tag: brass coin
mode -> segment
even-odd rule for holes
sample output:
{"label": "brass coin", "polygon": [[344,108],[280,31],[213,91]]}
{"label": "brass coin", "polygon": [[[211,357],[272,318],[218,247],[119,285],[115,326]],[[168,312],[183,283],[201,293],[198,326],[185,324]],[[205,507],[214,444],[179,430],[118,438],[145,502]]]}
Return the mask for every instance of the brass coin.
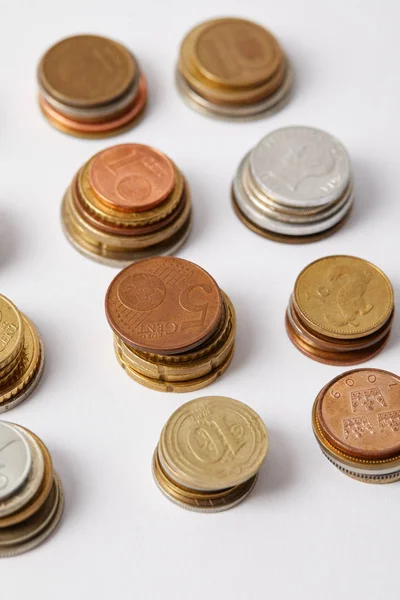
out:
{"label": "brass coin", "polygon": [[132,55],[121,45],[109,39],[93,35],[78,35],[62,40],[49,49],[43,57],[39,65],[38,72],[39,82],[46,92],[59,101],[67,105],[87,108],[109,103],[123,95],[132,84],[135,76],[136,65]]}
{"label": "brass coin", "polygon": [[218,396],[211,396],[196,399],[186,403],[175,411],[166,424],[162,434],[163,455],[164,461],[162,465],[167,474],[180,485],[191,489],[210,492],[236,486],[247,481],[257,473],[265,459],[268,448],[268,438],[265,426],[260,417],[248,406],[236,400]]}
{"label": "brass coin", "polygon": [[330,256],[318,260],[310,264],[301,272],[296,281],[294,291],[294,301],[297,313],[310,329],[318,333],[339,339],[356,338],[369,335],[381,328],[392,314],[394,302],[393,290],[390,282],[383,272],[374,265],[360,258],[348,256]]}
{"label": "brass coin", "polygon": [[0,294],[0,378],[4,373],[1,372],[11,363],[16,359],[19,354],[22,347],[24,334],[22,318],[19,311],[13,303],[4,296]]}

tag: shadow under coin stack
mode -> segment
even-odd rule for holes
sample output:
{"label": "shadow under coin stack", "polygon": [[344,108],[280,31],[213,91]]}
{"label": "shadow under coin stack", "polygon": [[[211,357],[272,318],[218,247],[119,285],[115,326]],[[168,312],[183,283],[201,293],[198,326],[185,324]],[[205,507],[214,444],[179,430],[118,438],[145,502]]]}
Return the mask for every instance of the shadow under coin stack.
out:
{"label": "shadow under coin stack", "polygon": [[291,340],[298,349],[310,358],[323,363],[335,365],[352,365],[368,360],[380,352],[386,343],[390,334],[394,315],[394,296],[391,283],[383,272],[371,263],[359,258],[348,256],[330,256],[318,260],[307,266],[298,276],[286,315],[286,329]]}
{"label": "shadow under coin stack", "polygon": [[47,449],[41,440],[31,432],[17,425],[0,421],[0,557],[14,556],[35,548],[51,535],[58,524],[62,515],[64,503],[63,491],[61,481],[53,469],[51,458]]}
{"label": "shadow under coin stack", "polygon": [[173,254],[187,239],[191,226],[191,205],[189,188],[181,172],[168,157],[153,148],[138,144],[124,144],[111,147],[98,153],[78,171],[64,197],[62,208],[62,220],[65,235],[74,247],[83,254],[99,262],[111,265],[122,266],[150,256]]}
{"label": "shadow under coin stack", "polygon": [[314,403],[312,419],[314,433],[324,455],[341,471],[352,478],[368,483],[390,483],[400,480],[400,378],[392,373],[377,369],[361,369],[344,373],[332,380],[318,395]]}
{"label": "shadow under coin stack", "polygon": [[236,120],[262,117],[281,109],[289,98],[293,82],[293,73],[288,61],[277,41],[270,32],[253,22],[234,18],[224,18],[205,22],[191,30],[181,44],[177,73],[177,86],[185,101],[194,109],[207,115]]}
{"label": "shadow under coin stack", "polygon": [[171,501],[183,508],[199,512],[219,512],[233,507],[246,498],[255,485],[259,470],[266,457],[268,448],[268,438],[265,426],[258,414],[245,404],[229,398],[216,396],[196,399],[182,405],[170,418],[163,429],[153,457],[153,473],[155,481],[162,493]]}
{"label": "shadow under coin stack", "polygon": [[252,230],[262,236],[279,242],[294,243],[313,242],[330,235],[343,225],[352,208],[354,197],[350,161],[347,151],[339,141],[327,133],[310,127],[296,126],[279,129],[272,132],[263,138],[242,160],[233,183],[232,196],[234,209],[241,221]]}
{"label": "shadow under coin stack", "polygon": [[4,413],[24,401],[35,388],[41,377],[44,365],[44,356],[43,349],[39,335],[33,323],[15,307],[13,303],[5,297],[0,294],[0,413]]}
{"label": "shadow under coin stack", "polygon": [[227,295],[222,292],[212,277],[200,267],[186,260],[175,258],[152,258],[129,266],[117,275],[110,285],[106,295],[105,305],[108,321],[114,333],[114,342],[117,359],[130,377],[149,388],[170,392],[185,392],[200,389],[212,382],[228,368],[233,355],[236,326],[235,310]]}
{"label": "shadow under coin stack", "polygon": [[68,134],[80,137],[104,137],[119,133],[133,126],[143,111],[147,101],[147,87],[145,79],[134,56],[123,46],[109,39],[93,35],[79,35],[64,39],[49,49],[43,57],[38,67],[39,97],[40,107],[45,117],[54,127]]}

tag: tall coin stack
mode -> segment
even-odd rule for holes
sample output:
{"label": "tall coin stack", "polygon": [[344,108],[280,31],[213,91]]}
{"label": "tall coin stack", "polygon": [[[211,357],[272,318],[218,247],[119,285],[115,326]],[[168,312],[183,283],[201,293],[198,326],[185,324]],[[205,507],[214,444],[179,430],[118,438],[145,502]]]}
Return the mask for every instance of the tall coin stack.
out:
{"label": "tall coin stack", "polygon": [[62,220],[65,235],[74,247],[83,254],[99,262],[117,266],[122,266],[150,256],[172,254],[183,244],[189,234],[191,226],[191,205],[189,188],[181,172],[166,155],[148,146],[137,144],[124,144],[108,148],[95,155],[76,174],[64,197],[62,207]]}
{"label": "tall coin stack", "polygon": [[235,310],[227,295],[222,292],[212,277],[200,267],[186,260],[160,257],[141,261],[126,268],[115,277],[108,289],[105,302],[108,321],[114,333],[114,343],[117,359],[130,377],[149,388],[170,392],[184,392],[200,389],[212,382],[228,368],[233,355],[236,326]]}
{"label": "tall coin stack", "polygon": [[153,456],[153,473],[155,481],[162,493],[171,501],[183,508],[199,512],[219,512],[233,507],[246,498],[255,485],[259,470],[266,457],[268,448],[268,438],[265,426],[259,415],[246,405],[230,398],[217,396],[199,398],[184,404],[171,416],[162,430],[159,442]]}
{"label": "tall coin stack", "polygon": [[262,117],[281,108],[289,98],[293,82],[293,73],[288,61],[278,42],[270,32],[253,22],[235,18],[223,18],[205,22],[192,29],[183,40],[180,50],[177,72],[177,86],[186,102],[194,109],[207,115],[236,119],[246,119]]}
{"label": "tall coin stack", "polygon": [[313,406],[312,419],[314,434],[323,453],[340,471],[352,478],[367,483],[390,483],[400,480],[400,444],[399,440],[400,420],[400,378],[395,374],[378,369],[361,369],[343,373],[328,383],[317,396]]}
{"label": "tall coin stack", "polygon": [[20,554],[36,547],[49,537],[59,523],[63,511],[64,499],[61,481],[54,471],[50,455],[42,441],[31,432],[20,426],[10,423],[0,422],[0,557],[6,557]]}
{"label": "tall coin stack", "polygon": [[80,137],[103,137],[119,133],[133,126],[143,111],[147,101],[147,84],[136,59],[125,47],[109,39],[93,35],[78,35],[61,40],[47,51],[41,60],[38,68],[39,104],[43,114],[52,125],[63,132]]}
{"label": "tall coin stack", "polygon": [[240,164],[233,183],[232,193],[233,205],[238,216],[245,225],[262,236],[279,242],[296,243],[303,243],[315,241],[330,235],[343,225],[352,208],[354,197],[350,160],[347,151],[339,141],[326,132],[313,128],[301,126],[293,126],[276,130],[264,137],[244,158]]}
{"label": "tall coin stack", "polygon": [[24,401],[35,388],[39,381],[43,372],[44,362],[44,354],[42,344],[37,330],[33,323],[24,315],[20,312],[14,304],[4,296],[0,295],[0,413],[4,413]]}
{"label": "tall coin stack", "polygon": [[374,265],[360,258],[340,255],[322,258],[308,265],[297,278],[286,314],[286,329],[291,340],[298,349],[310,358],[323,363],[335,365],[351,365],[363,362],[371,358],[381,351],[389,338],[394,316],[394,296],[391,284],[385,274]]}

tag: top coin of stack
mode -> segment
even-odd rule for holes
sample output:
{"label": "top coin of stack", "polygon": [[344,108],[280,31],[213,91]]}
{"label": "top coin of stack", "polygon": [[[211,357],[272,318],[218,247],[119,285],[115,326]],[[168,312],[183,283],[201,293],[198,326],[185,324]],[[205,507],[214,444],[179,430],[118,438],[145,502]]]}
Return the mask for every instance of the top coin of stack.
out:
{"label": "top coin of stack", "polygon": [[236,119],[244,119],[260,117],[277,110],[283,106],[289,97],[293,82],[293,74],[289,63],[277,41],[271,33],[259,25],[249,21],[235,18],[223,18],[205,22],[192,29],[184,39],[181,45],[177,71],[177,86],[183,97],[191,107],[207,115]]}
{"label": "top coin of stack", "polygon": [[123,46],[109,39],[93,35],[79,35],[61,40],[47,51],[41,60],[38,68],[39,96],[39,104],[44,115],[53,126],[66,133],[80,137],[102,137],[113,135],[131,127],[144,109],[147,99],[147,87],[145,79],[134,56]]}
{"label": "top coin of stack", "polygon": [[238,216],[249,228],[264,237],[277,241],[291,243],[302,243],[315,241],[333,233],[344,223],[352,207],[354,196],[350,160],[346,149],[337,139],[325,132],[314,128],[301,126],[292,126],[273,131],[262,139],[244,158],[239,166],[232,188],[233,205]]}

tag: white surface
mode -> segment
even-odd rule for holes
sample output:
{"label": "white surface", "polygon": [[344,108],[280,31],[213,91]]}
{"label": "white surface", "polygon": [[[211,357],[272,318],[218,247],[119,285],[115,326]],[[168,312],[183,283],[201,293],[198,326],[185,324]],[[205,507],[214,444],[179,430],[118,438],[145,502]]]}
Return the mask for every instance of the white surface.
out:
{"label": "white surface", "polygon": [[[66,513],[61,527],[46,545],[20,558],[3,560],[0,565],[0,594],[5,600],[39,599],[256,599],[266,597],[282,599],[398,599],[399,485],[367,486],[345,477],[324,459],[313,438],[310,423],[311,402],[322,386],[342,370],[312,362],[292,347],[284,332],[284,312],[295,278],[302,267],[318,257],[333,253],[355,254],[371,260],[387,273],[399,294],[399,169],[400,79],[397,61],[400,51],[398,28],[400,9],[397,0],[278,1],[253,0],[149,1],[68,0],[64,15],[60,3],[45,0],[0,2],[2,33],[0,37],[0,289],[37,323],[46,345],[47,363],[43,382],[31,399],[8,414],[6,418],[29,427],[47,442],[66,490]],[[111,333],[103,313],[103,296],[116,271],[84,259],[66,243],[59,224],[60,199],[74,172],[91,155],[114,141],[83,141],[62,135],[45,123],[36,105],[35,67],[40,56],[56,39],[79,32],[101,33],[120,40],[136,52],[150,83],[150,107],[140,127],[115,139],[115,143],[134,141],[150,144],[170,155],[188,177],[193,193],[196,220],[192,236],[179,255],[206,267],[233,299],[238,315],[237,353],[229,371],[204,393],[227,395],[249,403],[263,417],[270,431],[270,453],[254,493],[240,507],[214,516],[185,512],[167,501],[153,484],[150,468],[152,453],[165,419],[182,403],[200,394],[166,395],[139,387],[124,374],[114,358]],[[297,247],[275,244],[250,233],[234,216],[229,199],[230,183],[242,155],[270,130],[288,124],[306,124],[326,129],[343,141],[352,157],[357,191],[355,212],[343,230],[323,242]],[[284,111],[269,119],[249,124],[221,123],[198,115],[184,105],[174,89],[173,76],[179,41],[187,30],[202,19],[222,15],[248,16],[272,29],[292,59],[297,77],[296,95]],[[399,372],[399,328],[397,319],[389,346],[369,365]]]}

